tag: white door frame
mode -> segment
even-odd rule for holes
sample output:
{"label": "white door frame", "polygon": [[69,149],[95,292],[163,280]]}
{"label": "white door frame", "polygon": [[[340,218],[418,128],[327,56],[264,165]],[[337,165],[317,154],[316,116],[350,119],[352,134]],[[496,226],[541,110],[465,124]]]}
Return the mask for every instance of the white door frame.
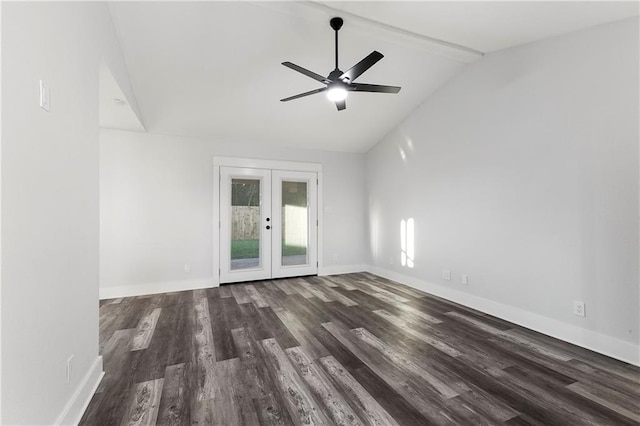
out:
{"label": "white door frame", "polygon": [[318,218],[317,239],[317,251],[318,273],[323,269],[323,183],[322,164],[318,163],[313,163],[271,160],[233,157],[222,157],[214,156],[213,161],[213,230],[212,234],[213,244],[213,287],[218,287],[220,284],[220,255],[219,251],[220,243],[220,167],[228,167],[251,168],[293,171],[313,172],[317,173],[318,178],[317,195]]}

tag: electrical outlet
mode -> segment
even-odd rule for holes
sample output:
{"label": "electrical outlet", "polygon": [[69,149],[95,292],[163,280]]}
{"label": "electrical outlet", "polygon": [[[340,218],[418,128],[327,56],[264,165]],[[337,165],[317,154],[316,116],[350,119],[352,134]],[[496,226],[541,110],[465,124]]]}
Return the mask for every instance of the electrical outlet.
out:
{"label": "electrical outlet", "polygon": [[451,271],[449,270],[443,270],[442,274],[442,278],[446,280],[451,280]]}
{"label": "electrical outlet", "polygon": [[184,272],[189,273],[191,272],[191,269],[190,264],[184,264]]}
{"label": "electrical outlet", "polygon": [[462,274],[461,277],[461,283],[465,285],[468,285],[468,275],[464,274]]}
{"label": "electrical outlet", "polygon": [[573,311],[576,316],[586,317],[585,303],[581,301],[574,301],[573,307]]}
{"label": "electrical outlet", "polygon": [[72,355],[67,359],[66,368],[66,383],[70,383],[72,375],[72,361],[74,357],[74,355]]}
{"label": "electrical outlet", "polygon": [[394,264],[394,260],[392,256],[390,256],[389,259],[389,265],[393,265]]}
{"label": "electrical outlet", "polygon": [[339,258],[338,254],[333,254],[332,256],[332,260],[335,262],[337,262]]}

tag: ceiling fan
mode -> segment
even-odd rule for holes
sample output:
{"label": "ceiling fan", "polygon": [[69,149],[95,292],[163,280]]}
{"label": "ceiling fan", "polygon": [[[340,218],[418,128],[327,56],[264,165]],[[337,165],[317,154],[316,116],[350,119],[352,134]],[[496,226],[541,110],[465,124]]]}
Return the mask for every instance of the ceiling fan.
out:
{"label": "ceiling fan", "polygon": [[343,19],[339,17],[335,17],[330,20],[330,25],[335,32],[335,69],[328,74],[327,78],[290,62],[284,62],[281,64],[326,85],[327,86],[289,97],[280,100],[284,102],[327,91],[327,96],[330,100],[335,102],[337,109],[340,111],[346,109],[346,98],[348,92],[398,93],[402,87],[357,83],[353,81],[360,76],[381,59],[384,57],[380,52],[374,51],[347,71],[341,71],[338,66],[338,32],[341,28],[343,24]]}

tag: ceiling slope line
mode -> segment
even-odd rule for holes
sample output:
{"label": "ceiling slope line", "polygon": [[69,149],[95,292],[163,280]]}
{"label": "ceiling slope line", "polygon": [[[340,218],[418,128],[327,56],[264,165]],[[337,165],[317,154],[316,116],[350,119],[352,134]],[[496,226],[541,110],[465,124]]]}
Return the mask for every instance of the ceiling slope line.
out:
{"label": "ceiling slope line", "polygon": [[[112,3],[107,3],[107,10],[112,29],[115,37],[124,69],[124,74],[123,76],[128,84],[128,88],[123,89],[120,82],[116,79],[119,89],[123,91],[123,94],[136,118],[143,130],[143,132],[147,132],[148,130],[147,122],[144,116],[137,100],[136,90],[130,75],[129,68],[130,66],[126,58],[124,47],[122,40],[121,30],[117,22],[115,7]],[[113,73],[110,71],[113,78]]]}
{"label": "ceiling slope line", "polygon": [[485,55],[485,53],[466,46],[431,37],[406,30],[355,14],[331,7],[316,1],[307,1],[299,3],[308,7],[329,12],[335,16],[347,17],[362,25],[373,27],[384,30],[388,32],[408,38],[418,42],[429,50],[451,58],[465,62],[472,62]]}

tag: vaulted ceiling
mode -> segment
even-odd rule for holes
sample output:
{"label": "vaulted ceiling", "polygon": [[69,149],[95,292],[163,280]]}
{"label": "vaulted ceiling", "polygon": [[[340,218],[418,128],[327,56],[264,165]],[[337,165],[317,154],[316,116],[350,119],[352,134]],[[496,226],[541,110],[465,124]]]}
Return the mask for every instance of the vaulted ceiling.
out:
{"label": "vaulted ceiling", "polygon": [[[634,2],[390,2],[111,2],[110,7],[143,123],[148,131],[155,133],[313,149],[364,152],[374,145],[443,84],[467,64],[481,58],[482,54],[608,22],[638,15],[638,5]],[[340,33],[340,69],[345,70],[376,49],[386,56],[359,78],[359,82],[403,86],[399,94],[351,93],[347,100],[347,109],[339,112],[323,93],[284,103],[281,98],[321,87],[320,83],[282,66],[281,62],[290,61],[325,76],[334,68],[333,35],[328,19],[341,15],[346,23]],[[111,116],[109,126],[118,127]]]}

